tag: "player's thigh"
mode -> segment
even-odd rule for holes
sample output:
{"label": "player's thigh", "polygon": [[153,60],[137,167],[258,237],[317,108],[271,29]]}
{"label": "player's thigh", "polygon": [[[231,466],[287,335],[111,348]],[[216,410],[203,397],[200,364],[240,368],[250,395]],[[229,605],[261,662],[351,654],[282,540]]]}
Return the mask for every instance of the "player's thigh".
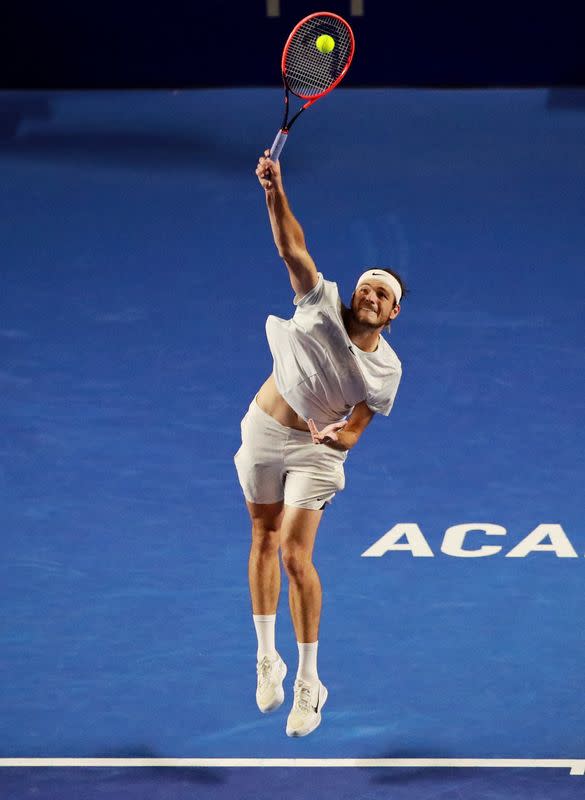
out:
{"label": "player's thigh", "polygon": [[285,504],[283,517],[280,529],[280,543],[284,560],[290,555],[311,559],[317,532],[323,515],[323,509],[309,509]]}
{"label": "player's thigh", "polygon": [[284,515],[284,500],[279,500],[275,503],[253,503],[246,499],[246,504],[252,525],[252,533],[279,533]]}

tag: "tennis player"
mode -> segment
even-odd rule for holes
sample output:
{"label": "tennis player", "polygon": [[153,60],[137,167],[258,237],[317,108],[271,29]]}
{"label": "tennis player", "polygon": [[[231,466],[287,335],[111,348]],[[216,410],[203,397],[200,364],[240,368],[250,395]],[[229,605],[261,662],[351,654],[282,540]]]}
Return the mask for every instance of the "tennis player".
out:
{"label": "tennis player", "polygon": [[402,279],[389,268],[369,268],[359,277],[348,309],[341,301],[336,283],[323,279],[307,249],[302,228],[291,212],[283,186],[279,162],[271,160],[267,149],[255,171],[263,188],[275,244],[288,270],[297,309],[290,320],[269,316],[265,327],[274,364],[273,371],[252,401],[241,423],[242,445],[233,458],[252,523],[252,539],[249,563],[249,579],[254,623],[257,636],[257,705],[264,714],[275,710],[284,702],[283,682],[288,669],[275,648],[275,621],[281,581],[279,547],[289,582],[289,602],[299,653],[292,708],[287,721],[286,734],[297,737],[311,733],[320,723],[327,692],[317,671],[318,637],[322,595],[319,577],[312,560],[313,546],[324,509],[345,485],[344,462],[375,413],[390,414],[401,376],[401,363],[381,333],[398,315],[405,288]]}

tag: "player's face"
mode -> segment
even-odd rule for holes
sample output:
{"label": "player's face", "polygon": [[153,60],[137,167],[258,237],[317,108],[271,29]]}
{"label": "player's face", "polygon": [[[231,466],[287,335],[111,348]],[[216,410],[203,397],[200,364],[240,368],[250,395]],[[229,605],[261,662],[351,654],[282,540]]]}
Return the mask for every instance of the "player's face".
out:
{"label": "player's face", "polygon": [[366,328],[378,328],[397,316],[399,309],[399,305],[394,308],[395,300],[393,292],[384,284],[374,281],[370,283],[362,283],[355,291],[352,304],[352,312],[355,320]]}

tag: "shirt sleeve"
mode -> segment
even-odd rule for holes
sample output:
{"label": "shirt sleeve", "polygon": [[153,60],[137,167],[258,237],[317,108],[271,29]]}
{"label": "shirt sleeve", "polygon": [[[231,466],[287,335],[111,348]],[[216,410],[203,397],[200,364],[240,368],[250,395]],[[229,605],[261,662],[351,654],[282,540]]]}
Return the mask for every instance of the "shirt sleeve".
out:
{"label": "shirt sleeve", "polygon": [[296,294],[292,302],[299,310],[309,306],[313,306],[335,304],[338,296],[337,285],[333,282],[325,280],[322,273],[318,272],[318,280],[315,286],[308,292],[304,295],[300,296]]}
{"label": "shirt sleeve", "polygon": [[379,413],[385,416],[389,415],[393,406],[402,374],[400,369],[390,376],[385,383],[383,392],[378,392],[374,395],[369,395],[366,400],[368,407],[376,413]]}

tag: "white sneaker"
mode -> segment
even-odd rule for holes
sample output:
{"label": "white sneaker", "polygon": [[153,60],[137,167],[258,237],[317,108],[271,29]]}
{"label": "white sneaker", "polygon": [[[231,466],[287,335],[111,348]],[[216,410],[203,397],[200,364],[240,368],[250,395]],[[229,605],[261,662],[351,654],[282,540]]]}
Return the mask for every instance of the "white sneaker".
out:
{"label": "white sneaker", "polygon": [[257,682],[256,701],[259,708],[262,713],[268,713],[273,711],[280,707],[284,700],[284,695],[283,682],[287,672],[287,667],[281,658],[278,654],[274,657],[264,656],[257,664]]}
{"label": "white sneaker", "polygon": [[321,722],[321,711],[328,697],[328,692],[326,688],[321,682],[312,683],[296,678],[294,685],[294,697],[293,706],[287,720],[286,733],[288,737],[301,737],[307,735],[317,728]]}

